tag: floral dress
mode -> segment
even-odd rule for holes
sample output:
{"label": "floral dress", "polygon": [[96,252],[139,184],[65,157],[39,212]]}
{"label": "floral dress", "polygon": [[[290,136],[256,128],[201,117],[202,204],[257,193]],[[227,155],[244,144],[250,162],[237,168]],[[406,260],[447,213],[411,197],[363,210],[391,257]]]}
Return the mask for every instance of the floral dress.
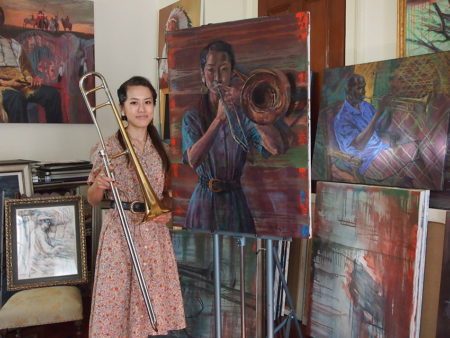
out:
{"label": "floral dress", "polygon": [[[117,211],[112,208],[104,218],[100,236],[96,265],[94,287],[92,299],[89,336],[94,337],[145,337],[149,335],[166,334],[168,330],[177,330],[185,327],[184,309],[176,263],[170,236],[167,225],[150,221],[142,222],[143,214],[134,214],[129,211],[125,211],[142,270],[148,289],[151,302],[157,318],[158,332],[153,331],[147,312]],[[113,164],[117,187],[122,201],[143,201],[141,190],[135,172],[125,156],[113,160]],[[164,174],[160,157],[149,137],[142,153],[135,147],[136,153],[149,181],[157,195],[161,199],[164,185]],[[98,153],[99,144],[93,148],[92,157],[93,166],[89,179],[91,183],[104,165]],[[119,153],[122,149],[116,136],[109,137],[105,142],[109,156]]]}

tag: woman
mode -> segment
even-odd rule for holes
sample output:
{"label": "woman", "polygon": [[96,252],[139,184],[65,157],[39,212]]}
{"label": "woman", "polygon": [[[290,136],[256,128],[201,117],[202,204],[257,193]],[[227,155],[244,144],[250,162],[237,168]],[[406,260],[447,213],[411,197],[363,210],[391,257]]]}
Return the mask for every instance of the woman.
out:
{"label": "woman", "polygon": [[[177,268],[167,224],[171,218],[170,214],[163,214],[150,221],[143,222],[143,210],[136,210],[144,206],[137,204],[131,212],[129,204],[123,202],[143,201],[142,195],[137,176],[128,157],[123,156],[114,160],[112,165],[115,175],[115,182],[122,200],[144,277],[147,284],[151,300],[158,322],[158,333],[154,332],[148,317],[144,301],[132,264],[131,258],[119,218],[117,210],[112,210],[106,214],[100,236],[90,322],[90,337],[115,336],[113,337],[145,337],[158,334],[166,334],[170,330],[177,330],[185,327],[184,313]],[[155,128],[152,123],[156,96],[156,91],[147,79],[140,77],[133,77],[121,85],[117,92],[123,117],[127,122],[126,131],[149,181],[159,198],[163,197],[165,181],[169,168],[169,161]],[[89,178],[88,200],[91,205],[99,204],[106,192],[107,199],[111,199],[109,188],[112,180],[105,175],[97,146],[92,155],[93,168]],[[125,148],[122,135],[118,132],[105,140],[107,154],[117,154]]]}
{"label": "woman", "polygon": [[[244,194],[240,181],[246,161],[248,146],[252,145],[265,156],[272,154],[278,154],[284,151],[282,138],[273,126],[257,126],[243,114],[236,99],[239,92],[232,84],[235,59],[231,45],[223,41],[214,41],[204,48],[201,53],[200,58],[202,85],[206,93],[202,96],[198,110],[190,110],[184,115],[182,123],[182,139],[183,162],[190,165],[196,172],[199,177],[199,181],[191,197],[186,218],[186,227],[201,230],[247,233],[256,233],[255,225]],[[227,118],[226,109],[233,115],[238,117],[231,121]]]}

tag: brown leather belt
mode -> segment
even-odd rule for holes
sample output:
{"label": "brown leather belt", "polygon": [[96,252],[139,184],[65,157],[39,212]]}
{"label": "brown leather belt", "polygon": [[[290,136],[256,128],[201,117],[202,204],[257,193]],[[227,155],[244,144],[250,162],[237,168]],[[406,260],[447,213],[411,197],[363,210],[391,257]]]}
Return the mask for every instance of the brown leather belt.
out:
{"label": "brown leather belt", "polygon": [[211,191],[217,193],[241,189],[241,186],[240,181],[222,180],[223,179],[211,178],[211,179],[201,176],[199,178],[199,184],[207,188]]}
{"label": "brown leather belt", "polygon": [[[133,201],[135,202],[127,202],[121,201],[122,206],[124,210],[128,210],[134,213],[141,213],[145,212],[145,203],[141,202]],[[111,200],[109,206],[111,208],[116,208],[116,204],[114,200]]]}

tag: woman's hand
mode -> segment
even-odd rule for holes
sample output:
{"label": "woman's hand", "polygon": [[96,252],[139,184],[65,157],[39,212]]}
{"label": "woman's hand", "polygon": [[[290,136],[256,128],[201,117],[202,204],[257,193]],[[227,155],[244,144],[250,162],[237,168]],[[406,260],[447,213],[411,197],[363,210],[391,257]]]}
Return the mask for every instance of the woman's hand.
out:
{"label": "woman's hand", "polygon": [[166,213],[164,213],[158,216],[153,219],[154,222],[162,224],[166,224],[166,225],[171,222],[172,222],[172,213],[170,212]]}
{"label": "woman's hand", "polygon": [[110,183],[115,181],[114,180],[106,176],[105,172],[102,170],[95,178],[93,182],[90,186],[87,192],[87,199],[89,203],[93,206],[94,206],[101,202],[102,201],[105,190],[110,189]]}
{"label": "woman's hand", "polygon": [[108,177],[103,170],[96,176],[96,177],[92,185],[93,186],[98,189],[103,190],[103,191],[111,188],[110,183],[115,181],[113,179]]}

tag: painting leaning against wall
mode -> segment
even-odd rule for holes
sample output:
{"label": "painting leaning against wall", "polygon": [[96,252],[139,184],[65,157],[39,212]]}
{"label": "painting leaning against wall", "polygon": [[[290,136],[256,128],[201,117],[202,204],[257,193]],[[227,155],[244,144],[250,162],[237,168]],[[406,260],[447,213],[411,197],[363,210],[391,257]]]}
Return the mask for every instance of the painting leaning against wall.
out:
{"label": "painting leaning against wall", "polygon": [[27,0],[5,0],[1,2],[4,20],[0,27],[0,92],[0,122],[19,123],[92,123],[88,110],[78,89],[79,78],[85,73],[94,70],[93,2],[88,0],[35,1]]}
{"label": "painting leaning against wall", "polygon": [[313,179],[331,181],[441,190],[446,188],[446,174],[450,169],[448,165],[448,138],[450,106],[450,70],[448,66],[450,59],[450,51],[355,65],[326,70],[324,79],[313,159]]}
{"label": "painting leaning against wall", "polygon": [[314,222],[313,267],[309,328],[311,335],[317,337],[418,337],[420,324],[425,252],[427,233],[427,223],[429,191],[327,182],[318,182]]}

